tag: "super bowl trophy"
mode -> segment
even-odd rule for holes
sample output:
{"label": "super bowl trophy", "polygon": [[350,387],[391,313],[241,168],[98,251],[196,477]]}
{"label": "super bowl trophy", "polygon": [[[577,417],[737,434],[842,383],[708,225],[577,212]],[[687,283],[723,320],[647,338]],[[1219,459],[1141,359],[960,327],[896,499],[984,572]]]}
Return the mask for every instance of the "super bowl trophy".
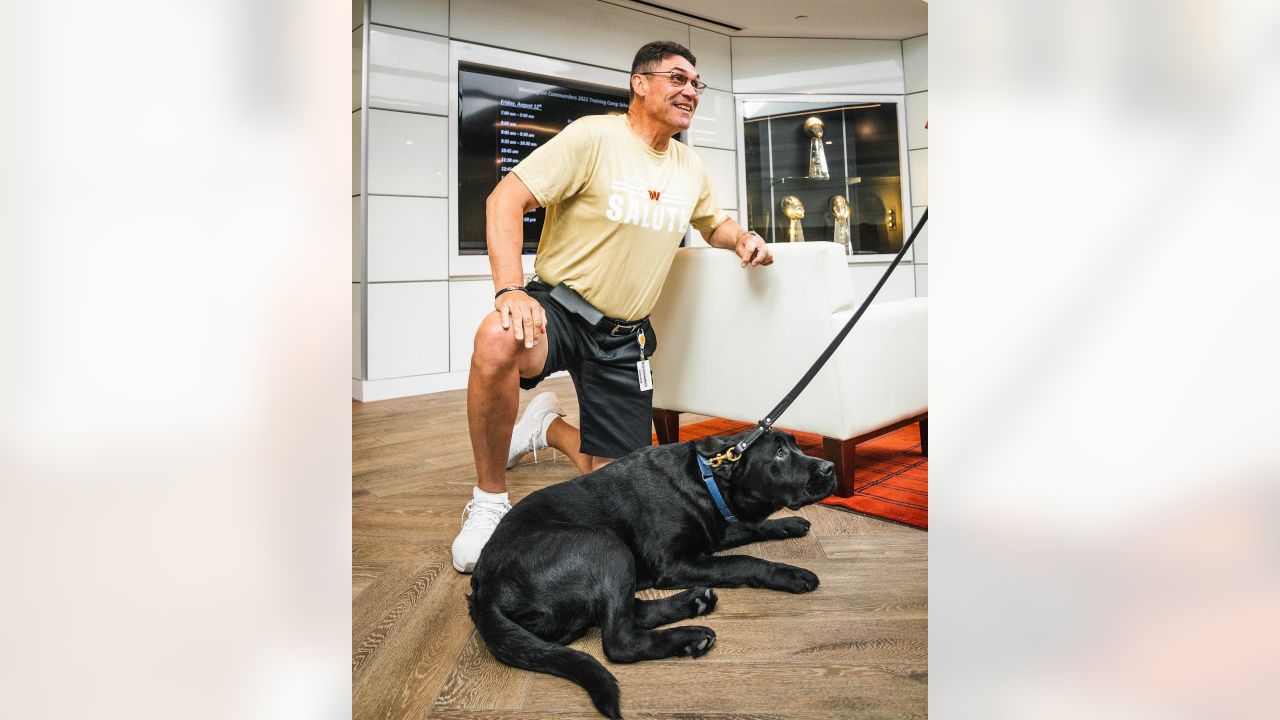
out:
{"label": "super bowl trophy", "polygon": [[842,245],[846,254],[852,254],[850,226],[851,209],[845,195],[835,195],[830,200],[830,210],[835,220],[833,241],[838,244]]}
{"label": "super bowl trophy", "polygon": [[829,172],[822,139],[824,131],[824,122],[816,116],[807,118],[803,124],[804,131],[811,136],[809,159],[809,168],[808,177],[816,179],[829,179]]}
{"label": "super bowl trophy", "polygon": [[790,221],[786,235],[789,242],[805,242],[801,221],[805,216],[805,210],[803,205],[797,197],[789,195],[782,199],[782,212]]}

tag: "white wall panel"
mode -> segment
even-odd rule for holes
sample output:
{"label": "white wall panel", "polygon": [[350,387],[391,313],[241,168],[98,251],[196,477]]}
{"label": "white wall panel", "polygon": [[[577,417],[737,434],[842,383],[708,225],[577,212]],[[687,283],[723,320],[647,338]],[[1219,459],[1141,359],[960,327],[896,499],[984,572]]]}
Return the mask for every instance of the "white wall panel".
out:
{"label": "white wall panel", "polygon": [[915,266],[916,290],[916,297],[928,297],[928,265]]}
{"label": "white wall panel", "polygon": [[421,280],[446,280],[448,276],[447,242],[448,224],[448,199],[389,196],[370,196],[368,200],[368,281],[375,282]]}
{"label": "white wall panel", "polygon": [[369,110],[368,162],[368,193],[373,194],[388,194],[443,197],[447,195],[447,155],[448,121],[443,117],[379,110]]}
{"label": "white wall panel", "polygon": [[[898,265],[888,279],[876,298],[874,304],[916,297],[913,265],[903,262]],[[887,269],[888,263],[878,264],[854,265],[849,267],[852,284],[855,308],[860,306]]]}
{"label": "white wall panel", "polygon": [[918,149],[928,147],[928,130],[925,126],[928,119],[928,92],[921,92],[905,96],[905,101],[908,149]]}
{"label": "white wall panel", "polygon": [[694,148],[694,152],[701,158],[706,167],[717,199],[724,209],[738,208],[738,189],[736,177],[736,153],[732,151],[709,148]]}
{"label": "white wall panel", "polygon": [[909,162],[911,202],[913,206],[928,205],[928,148],[917,150],[912,150],[908,152]]}
{"label": "white wall panel", "polygon": [[[449,0],[371,0],[371,22],[375,23],[447,36],[449,28]],[[476,5],[474,0],[462,0]]]}
{"label": "white wall panel", "polygon": [[839,93],[902,94],[904,90],[902,44],[897,41],[865,40],[754,38],[734,37],[732,43],[733,91],[739,93]]}
{"label": "white wall panel", "polygon": [[360,283],[352,283],[352,379],[361,379],[365,378],[362,357],[363,340],[361,330],[362,324],[361,287]]}
{"label": "white wall panel", "polygon": [[352,195],[361,195],[361,158],[362,154],[361,139],[361,132],[364,113],[360,110],[352,113],[352,187],[351,191]]}
{"label": "white wall panel", "polygon": [[448,291],[446,282],[424,282],[369,284],[367,313],[368,355],[367,377],[372,380],[448,371]]}
{"label": "white wall panel", "polygon": [[[914,257],[914,261],[919,264],[928,262],[928,244],[929,226],[927,222],[920,231],[912,248],[912,253]],[[921,216],[926,208],[918,206],[912,208],[913,226],[919,223]]]}
{"label": "white wall panel", "polygon": [[[709,247],[709,244],[702,238],[701,233],[694,228],[690,227],[686,234],[685,239],[683,243],[683,247]],[[726,213],[732,216],[727,210]]]}
{"label": "white wall panel", "polygon": [[452,38],[628,71],[635,52],[648,41],[671,40],[689,46],[689,26],[595,0],[492,0],[485,2],[458,1],[453,2],[449,33]]}
{"label": "white wall panel", "polygon": [[449,284],[450,360],[450,370],[454,372],[468,372],[473,348],[475,333],[484,317],[494,309],[493,284],[489,279],[468,281],[454,281]]}
{"label": "white wall panel", "polygon": [[928,90],[928,36],[924,35],[902,41],[902,51],[904,63],[905,81],[905,92],[912,93]]}
{"label": "white wall panel", "polygon": [[352,111],[362,108],[363,76],[363,49],[364,33],[362,28],[352,31]]}
{"label": "white wall panel", "polygon": [[448,39],[410,31],[372,25],[370,30],[369,107],[446,115],[448,111],[448,84],[449,48]]}
{"label": "white wall panel", "polygon": [[732,90],[731,40],[728,36],[695,27],[689,27],[689,47],[697,59],[697,68],[701,80],[713,88],[724,90]]}
{"label": "white wall panel", "polygon": [[732,93],[710,89],[706,89],[701,97],[689,131],[692,144],[699,147],[710,147],[731,150],[736,149],[735,114]]}
{"label": "white wall panel", "polygon": [[354,196],[352,200],[352,282],[359,282],[363,280],[366,241],[364,220],[361,214],[361,196]]}

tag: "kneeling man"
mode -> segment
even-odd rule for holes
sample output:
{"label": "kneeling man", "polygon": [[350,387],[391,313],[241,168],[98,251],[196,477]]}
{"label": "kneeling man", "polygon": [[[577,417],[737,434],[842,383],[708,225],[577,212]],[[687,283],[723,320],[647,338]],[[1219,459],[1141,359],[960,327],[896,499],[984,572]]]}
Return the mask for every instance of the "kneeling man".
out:
{"label": "kneeling man", "polygon": [[[645,360],[657,349],[657,337],[648,320],[676,251],[690,224],[699,230],[710,245],[735,251],[744,266],[772,264],[772,253],[764,240],[729,218],[718,205],[701,160],[673,136],[689,127],[705,84],[698,79],[693,53],[674,42],[653,42],[639,49],[633,61],[627,114],[582,117],[528,156],[501,180],[487,201],[487,243],[495,290],[495,311],[484,319],[476,335],[468,386],[468,421],[478,480],[460,533],[452,545],[453,565],[460,572],[470,572],[494,528],[509,508],[504,472],[526,453],[551,446],[567,455],[582,474],[651,443],[652,390]],[[516,424],[520,388],[532,389],[548,375],[565,369],[572,377],[580,408],[581,430],[568,424],[553,393],[536,395]],[[536,279],[524,285],[521,258],[524,214],[540,206],[548,209],[535,261]]]}

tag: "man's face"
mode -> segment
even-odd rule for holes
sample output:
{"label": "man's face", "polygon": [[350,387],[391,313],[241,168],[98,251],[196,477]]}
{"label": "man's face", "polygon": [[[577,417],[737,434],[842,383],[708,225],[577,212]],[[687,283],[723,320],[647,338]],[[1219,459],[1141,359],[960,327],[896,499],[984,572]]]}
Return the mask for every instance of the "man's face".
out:
{"label": "man's face", "polygon": [[660,73],[641,75],[642,80],[647,84],[647,91],[641,104],[641,110],[652,119],[670,127],[672,135],[689,128],[694,113],[698,105],[699,97],[691,82],[677,86],[670,73],[676,73],[692,80],[698,80],[697,72],[688,60],[680,56],[667,56],[653,72]]}

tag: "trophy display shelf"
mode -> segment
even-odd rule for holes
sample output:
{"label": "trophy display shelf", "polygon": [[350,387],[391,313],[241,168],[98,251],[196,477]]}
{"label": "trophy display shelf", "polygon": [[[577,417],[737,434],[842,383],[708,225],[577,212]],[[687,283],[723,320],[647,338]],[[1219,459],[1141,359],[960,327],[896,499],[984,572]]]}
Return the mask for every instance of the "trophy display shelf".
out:
{"label": "trophy display shelf", "polygon": [[832,242],[843,249],[847,257],[863,260],[897,252],[901,247],[904,224],[909,224],[910,210],[902,192],[906,148],[897,130],[902,103],[861,103],[860,98],[837,102],[793,103],[771,107],[779,112],[769,115],[744,115],[744,149],[747,156],[745,204],[753,223],[770,242]]}
{"label": "trophy display shelf", "polygon": [[834,177],[825,179],[811,178],[804,176],[781,176],[769,178],[769,183],[774,186],[784,186],[789,184],[794,187],[819,189],[830,188],[840,188],[860,184],[863,179],[859,176],[852,177],[845,179]]}

